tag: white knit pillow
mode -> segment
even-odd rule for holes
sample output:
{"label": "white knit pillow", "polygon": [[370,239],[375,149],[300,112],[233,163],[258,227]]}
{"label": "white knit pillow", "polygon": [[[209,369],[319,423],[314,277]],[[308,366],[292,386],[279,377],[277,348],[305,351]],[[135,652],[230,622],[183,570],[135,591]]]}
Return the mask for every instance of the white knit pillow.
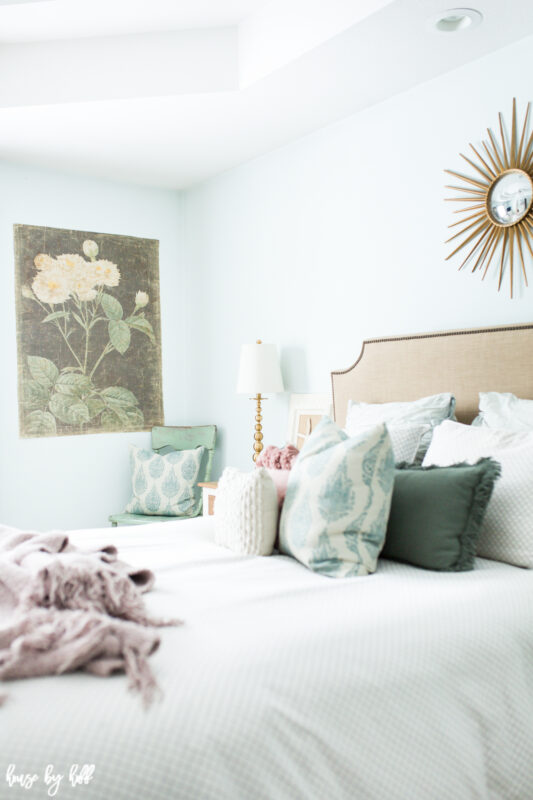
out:
{"label": "white knit pillow", "polygon": [[501,464],[501,478],[497,481],[483,522],[477,550],[479,556],[533,569],[533,433],[520,433],[465,425],[446,420],[434,430],[432,441],[422,466],[438,465],[445,466],[466,461],[471,464],[483,457],[489,456]]}
{"label": "white knit pillow", "polygon": [[218,483],[215,507],[215,542],[241,554],[258,555],[268,555],[272,553],[277,532],[278,514],[278,499],[275,484],[265,468],[254,469],[250,472],[242,472],[234,468],[228,467],[224,471]]}

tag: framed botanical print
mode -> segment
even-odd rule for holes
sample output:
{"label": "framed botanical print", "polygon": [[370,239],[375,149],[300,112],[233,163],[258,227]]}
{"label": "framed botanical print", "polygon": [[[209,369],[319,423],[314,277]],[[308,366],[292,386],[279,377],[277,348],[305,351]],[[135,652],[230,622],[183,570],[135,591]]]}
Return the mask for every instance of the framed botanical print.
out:
{"label": "framed botanical print", "polygon": [[14,225],[20,434],[23,438],[121,431],[148,430],[163,423],[158,241],[134,237],[24,225]]}

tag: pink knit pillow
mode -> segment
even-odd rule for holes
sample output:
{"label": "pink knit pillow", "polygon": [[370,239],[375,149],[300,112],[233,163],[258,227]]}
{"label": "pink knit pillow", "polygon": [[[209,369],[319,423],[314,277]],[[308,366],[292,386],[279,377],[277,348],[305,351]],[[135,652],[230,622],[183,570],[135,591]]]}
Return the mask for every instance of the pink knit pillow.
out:
{"label": "pink knit pillow", "polygon": [[256,467],[264,467],[273,470],[290,470],[294,461],[299,453],[297,448],[290,444],[280,449],[273,445],[267,446],[261,453],[256,462]]}

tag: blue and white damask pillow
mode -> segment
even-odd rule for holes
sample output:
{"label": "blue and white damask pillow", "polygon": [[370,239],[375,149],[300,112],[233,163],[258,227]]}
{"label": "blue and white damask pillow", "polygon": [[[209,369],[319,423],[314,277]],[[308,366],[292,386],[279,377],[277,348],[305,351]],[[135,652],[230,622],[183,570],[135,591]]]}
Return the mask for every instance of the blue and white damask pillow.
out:
{"label": "blue and white damask pillow", "polygon": [[200,512],[201,494],[197,484],[206,447],[199,447],[193,450],[175,451],[162,455],[130,445],[130,458],[133,495],[125,510],[129,513],[168,516],[195,516]]}
{"label": "blue and white damask pillow", "polygon": [[324,417],[307,440],[291,470],[280,522],[280,551],[292,556],[314,571],[334,577],[366,575],[375,571],[378,557],[384,543],[394,483],[394,457],[390,436],[384,423],[354,437],[349,437],[331,419]]}

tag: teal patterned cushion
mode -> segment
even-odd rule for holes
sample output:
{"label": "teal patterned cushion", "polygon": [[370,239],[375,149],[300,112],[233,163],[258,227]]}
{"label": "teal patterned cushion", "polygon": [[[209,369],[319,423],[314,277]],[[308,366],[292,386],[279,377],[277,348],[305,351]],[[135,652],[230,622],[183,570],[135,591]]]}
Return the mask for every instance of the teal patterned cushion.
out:
{"label": "teal patterned cushion", "polygon": [[394,481],[394,461],[392,445],[386,426],[381,424],[358,436],[349,438],[330,418],[324,417],[307,440],[291,470],[280,522],[280,549],[313,570],[334,577],[366,575],[375,571],[378,557],[384,543]]}
{"label": "teal patterned cushion", "polygon": [[201,446],[193,450],[174,451],[164,455],[132,446],[130,448],[130,457],[133,497],[124,510],[129,513],[159,516],[195,516],[200,512],[201,494],[197,485],[202,461],[206,448]]}

